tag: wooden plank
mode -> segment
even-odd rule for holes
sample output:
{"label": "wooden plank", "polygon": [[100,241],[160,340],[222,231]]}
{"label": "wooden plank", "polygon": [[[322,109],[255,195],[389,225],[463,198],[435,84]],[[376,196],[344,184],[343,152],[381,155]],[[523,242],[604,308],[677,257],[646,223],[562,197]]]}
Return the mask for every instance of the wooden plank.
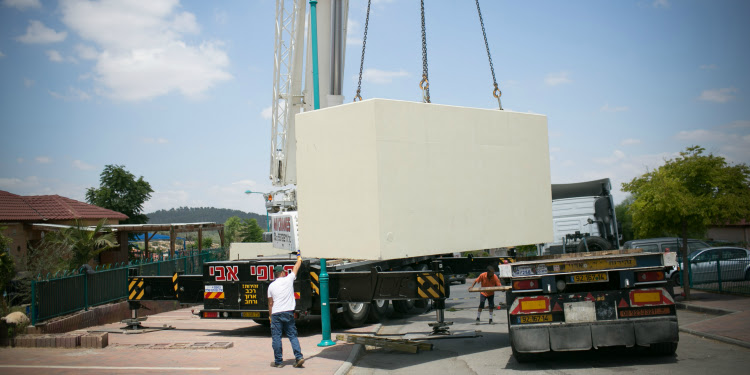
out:
{"label": "wooden plank", "polygon": [[497,291],[508,291],[512,289],[512,287],[510,286],[497,286],[493,287],[475,287],[469,288],[469,292],[478,292]]}
{"label": "wooden plank", "polygon": [[411,353],[417,353],[421,350],[426,350],[431,351],[433,348],[433,344],[400,339],[377,338],[370,336],[346,335],[337,335],[336,339],[340,341],[380,347]]}

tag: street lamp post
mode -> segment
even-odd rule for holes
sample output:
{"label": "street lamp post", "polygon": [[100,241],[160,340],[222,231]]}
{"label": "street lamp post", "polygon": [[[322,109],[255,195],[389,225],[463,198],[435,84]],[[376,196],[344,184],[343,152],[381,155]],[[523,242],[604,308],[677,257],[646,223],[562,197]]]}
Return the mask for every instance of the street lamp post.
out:
{"label": "street lamp post", "polygon": [[[245,193],[246,194],[250,195],[251,194],[260,194],[264,196],[264,202],[265,204],[265,200],[268,194],[266,193],[258,192],[254,192],[250,190],[246,190]],[[267,228],[267,232],[270,232],[270,225],[268,213],[268,209],[266,209],[266,218]]]}

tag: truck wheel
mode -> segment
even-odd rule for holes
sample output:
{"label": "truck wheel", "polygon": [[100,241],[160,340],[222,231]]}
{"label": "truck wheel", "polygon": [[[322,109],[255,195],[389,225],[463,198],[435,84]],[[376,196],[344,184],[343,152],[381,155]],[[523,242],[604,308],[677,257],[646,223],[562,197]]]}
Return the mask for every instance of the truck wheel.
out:
{"label": "truck wheel", "polygon": [[388,309],[389,305],[389,300],[375,300],[371,302],[370,307],[369,315],[367,321],[373,323],[377,323],[382,321],[386,319]]}
{"label": "truck wheel", "polygon": [[650,344],[650,348],[654,354],[664,356],[671,356],[675,355],[678,344],[677,342],[665,342],[661,343]]}
{"label": "truck wheel", "polygon": [[345,326],[349,328],[356,328],[362,326],[366,322],[370,309],[370,303],[350,303],[345,305],[346,307],[345,311],[337,315],[337,317],[341,323]]}
{"label": "truck wheel", "polygon": [[[415,305],[414,300],[409,299],[407,300],[393,300],[392,303],[395,311],[403,314],[407,314],[410,310],[414,308]],[[412,271],[414,270],[411,266],[407,266],[400,269],[403,271]]]}
{"label": "truck wheel", "polygon": [[745,276],[745,280],[750,280],[750,270],[749,268],[746,272]]}
{"label": "truck wheel", "polygon": [[[597,236],[586,237],[586,243],[588,246],[589,251],[596,251],[609,250],[610,246],[609,242],[602,238]],[[577,252],[586,252],[586,246],[582,239],[577,246]]]}

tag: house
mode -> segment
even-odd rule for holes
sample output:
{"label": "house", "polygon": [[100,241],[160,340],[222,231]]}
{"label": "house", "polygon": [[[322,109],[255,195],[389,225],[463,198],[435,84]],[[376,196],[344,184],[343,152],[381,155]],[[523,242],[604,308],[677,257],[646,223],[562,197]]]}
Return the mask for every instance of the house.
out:
{"label": "house", "polygon": [[722,225],[717,225],[713,226],[708,229],[707,237],[713,240],[720,241],[726,241],[732,243],[743,243],[746,248],[750,243],[750,220],[741,220],[740,222]]}
{"label": "house", "polygon": [[[108,224],[118,224],[121,220],[125,220],[129,217],[121,213],[57,195],[23,196],[0,190],[0,227],[5,227],[3,234],[13,240],[8,252],[13,256],[18,271],[25,271],[25,260],[29,246],[35,246],[42,240],[44,231],[34,227],[34,224],[74,225],[76,220],[80,220],[81,224],[86,226],[95,225],[102,219],[106,219]],[[101,254],[101,263],[127,261],[127,250],[123,251],[115,249]],[[127,249],[127,237],[123,240],[118,237],[119,246]],[[125,254],[125,258],[121,259],[121,254]]]}

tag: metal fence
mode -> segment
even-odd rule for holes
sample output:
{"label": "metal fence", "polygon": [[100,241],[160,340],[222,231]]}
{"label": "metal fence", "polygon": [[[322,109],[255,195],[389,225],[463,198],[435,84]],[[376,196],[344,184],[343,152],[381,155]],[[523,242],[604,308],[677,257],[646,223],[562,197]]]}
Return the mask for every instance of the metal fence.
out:
{"label": "metal fence", "polygon": [[31,310],[32,324],[36,324],[51,318],[82,310],[87,310],[91,307],[127,298],[127,284],[129,275],[155,276],[169,276],[175,273],[192,274],[202,274],[202,267],[205,262],[224,260],[228,257],[223,249],[187,252],[174,257],[168,257],[162,260],[124,263],[99,267],[88,272],[84,270],[72,273],[63,272],[44,278],[40,276],[31,282]]}
{"label": "metal fence", "polygon": [[[750,259],[723,259],[700,262],[690,262],[689,283],[691,289],[728,293],[750,295]],[[683,281],[680,279],[680,286]]]}

